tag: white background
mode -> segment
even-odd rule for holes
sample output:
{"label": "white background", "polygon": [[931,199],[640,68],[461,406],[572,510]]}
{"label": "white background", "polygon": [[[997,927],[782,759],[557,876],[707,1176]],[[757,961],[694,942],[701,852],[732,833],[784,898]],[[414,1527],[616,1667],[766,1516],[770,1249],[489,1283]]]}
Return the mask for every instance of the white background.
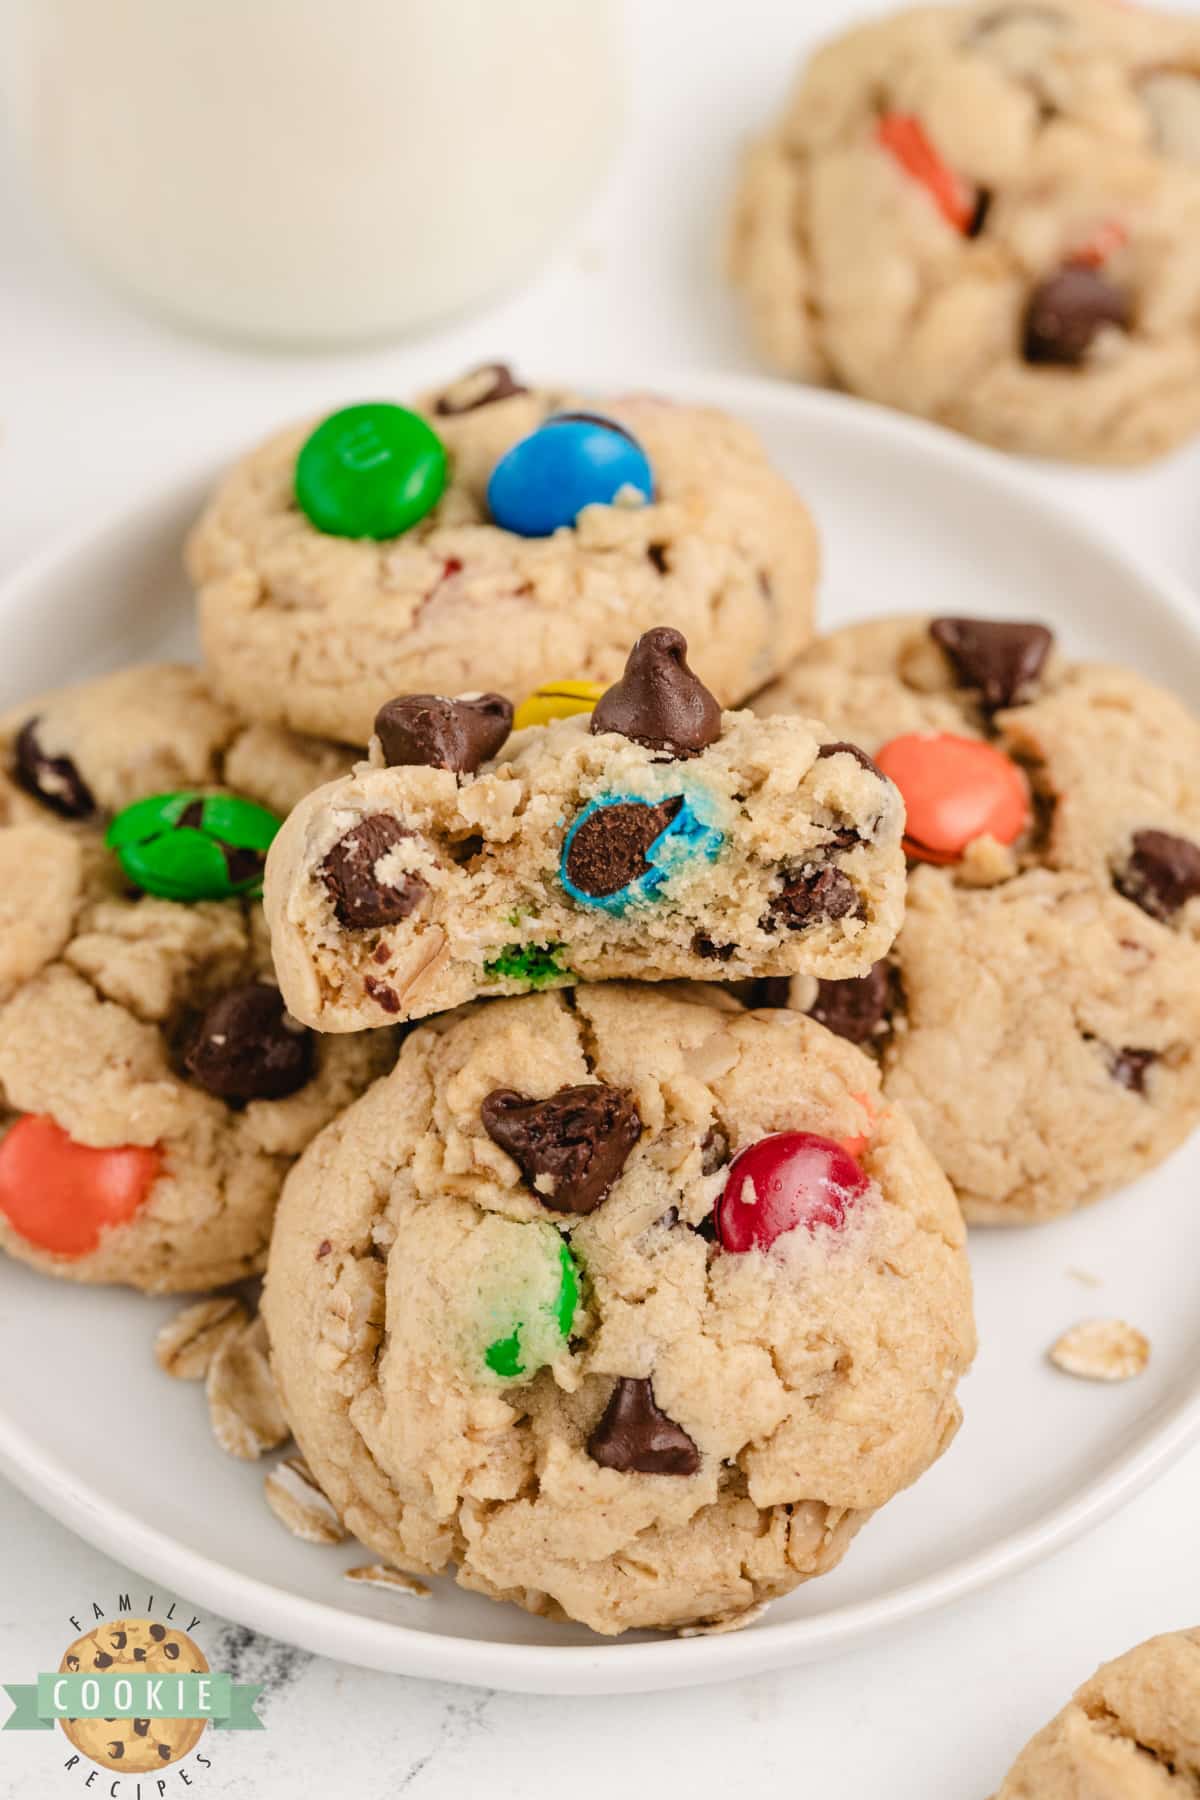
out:
{"label": "white background", "polygon": [[[749,1788],[765,1796],[819,1794],[826,1800],[984,1800],[1024,1740],[1099,1661],[1155,1631],[1200,1623],[1200,1572],[1195,1551],[1200,1449],[1121,1515],[1046,1565],[871,1648],[829,1663],[692,1693],[586,1700],[508,1696],[370,1674],[287,1650],[207,1618],[198,1633],[216,1665],[267,1685],[265,1734],[217,1740],[212,1770],[194,1772],[196,1792],[277,1800],[325,1796],[570,1796],[583,1800],[663,1783],[698,1800]],[[219,455],[286,416],[352,399],[393,395],[489,356],[603,387],[607,376],[684,367],[752,368],[716,273],[717,220],[739,138],[777,102],[801,47],[867,9],[833,0],[638,1],[631,11],[631,119],[625,149],[611,181],[550,268],[504,305],[398,348],[319,358],[266,355],[191,341],[141,317],[79,272],[34,213],[15,171],[0,159],[0,578],[58,534],[129,499],[204,449]],[[94,1596],[108,1610],[135,1579],[49,1521],[0,1483],[0,1680],[25,1680],[67,1641],[67,1616]],[[1038,478],[1141,552],[1200,584],[1200,448],[1143,473],[1108,475],[1044,468]],[[84,1783],[58,1771],[60,1738],[0,1735],[0,1797],[69,1794]]]}

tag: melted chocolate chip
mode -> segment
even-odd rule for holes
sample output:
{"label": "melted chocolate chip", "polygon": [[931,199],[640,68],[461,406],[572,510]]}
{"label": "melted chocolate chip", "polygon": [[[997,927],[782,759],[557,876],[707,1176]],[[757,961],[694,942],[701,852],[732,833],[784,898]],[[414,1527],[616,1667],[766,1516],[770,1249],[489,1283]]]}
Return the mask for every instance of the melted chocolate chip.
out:
{"label": "melted chocolate chip", "polygon": [[290,1019],[278,989],[264,982],[254,982],[229,989],[208,1007],[183,1053],[185,1071],[205,1090],[223,1100],[245,1102],[260,1099],[280,1099],[297,1091],[310,1080],[314,1061],[313,1035]]}
{"label": "melted chocolate chip", "polygon": [[687,1477],[700,1468],[700,1454],[692,1438],[655,1404],[651,1379],[619,1378],[602,1417],[587,1442],[588,1455],[598,1464],[616,1471]]}
{"label": "melted chocolate chip", "polygon": [[647,852],[677,814],[683,803],[680,796],[652,806],[634,802],[620,802],[595,809],[573,834],[564,869],[569,880],[584,895],[603,897],[617,893],[648,872]]}
{"label": "melted chocolate chip", "polygon": [[929,629],[932,638],[950,659],[960,686],[978,690],[982,707],[989,712],[1026,700],[1039,676],[1053,643],[1053,635],[1045,626],[1032,622],[1013,622],[968,618],[945,617],[932,620]]}
{"label": "melted chocolate chip", "polygon": [[1106,327],[1129,329],[1132,317],[1131,297],[1097,270],[1081,264],[1068,264],[1036,287],[1029,300],[1023,326],[1023,353],[1027,363],[1074,367],[1081,364],[1099,332]]}
{"label": "melted chocolate chip", "polygon": [[693,936],[691,946],[693,953],[704,959],[724,962],[729,960],[736,950],[736,945],[731,943],[718,943],[705,933],[697,931]]}
{"label": "melted chocolate chip", "polygon": [[771,901],[768,912],[760,923],[764,930],[773,930],[780,924],[790,931],[842,918],[865,916],[861,898],[852,881],[843,871],[829,866],[818,870],[811,870],[789,879],[781,892]]}
{"label": "melted chocolate chip", "polygon": [[868,754],[855,744],[845,741],[835,741],[821,744],[816,755],[820,759],[843,753],[851,755],[863,768],[883,780],[882,772]]}
{"label": "melted chocolate chip", "polygon": [[499,751],[512,729],[513,704],[500,694],[488,693],[477,697],[458,699],[428,694],[402,695],[387,702],[377,713],[374,726],[388,766],[428,766],[469,774]]}
{"label": "melted chocolate chip", "polygon": [[1143,830],[1134,834],[1131,853],[1127,863],[1113,878],[1118,891],[1148,914],[1161,921],[1168,921],[1190,900],[1200,894],[1200,846],[1187,839],[1157,830]]}
{"label": "melted chocolate chip", "polygon": [[410,916],[428,892],[427,883],[417,873],[403,873],[395,884],[380,880],[375,873],[379,860],[404,839],[414,835],[393,816],[378,813],[366,816],[334,845],[321,864],[321,875],[333,902],[336,916],[342,925],[355,930],[392,925]]}
{"label": "melted chocolate chip", "polygon": [[621,1173],[629,1155],[641,1135],[642,1124],[634,1099],[621,1089],[601,1084],[582,1084],[565,1088],[542,1100],[531,1099],[511,1089],[495,1089],[482,1101],[481,1118],[488,1135],[515,1161],[536,1197],[553,1211],[588,1214],[602,1202]]}
{"label": "melted chocolate chip", "polygon": [[451,389],[439,396],[434,407],[435,415],[445,417],[461,415],[529,390],[516,381],[509,366],[500,362],[482,365],[453,385]]}
{"label": "melted chocolate chip", "polygon": [[691,670],[686,660],[687,642],[681,633],[670,627],[657,627],[643,634],[630,652],[622,678],[602,696],[592,714],[590,729],[593,733],[614,732],[675,759],[696,756],[721,736],[721,710],[717,700]]}
{"label": "melted chocolate chip", "polygon": [[66,819],[84,819],[96,811],[94,797],[70,757],[48,755],[42,748],[37,735],[38,718],[26,722],[17,735],[14,746],[15,778],[20,786],[51,811]]}
{"label": "melted chocolate chip", "polygon": [[1138,1094],[1144,1094],[1147,1071],[1159,1059],[1155,1051],[1124,1047],[1112,1054],[1109,1066],[1109,1071],[1113,1079],[1120,1085]]}
{"label": "melted chocolate chip", "polygon": [[882,960],[875,963],[865,976],[855,979],[818,981],[816,999],[808,1011],[815,1020],[839,1036],[855,1044],[863,1044],[876,1035],[888,1015],[890,1000],[890,974],[887,962]]}

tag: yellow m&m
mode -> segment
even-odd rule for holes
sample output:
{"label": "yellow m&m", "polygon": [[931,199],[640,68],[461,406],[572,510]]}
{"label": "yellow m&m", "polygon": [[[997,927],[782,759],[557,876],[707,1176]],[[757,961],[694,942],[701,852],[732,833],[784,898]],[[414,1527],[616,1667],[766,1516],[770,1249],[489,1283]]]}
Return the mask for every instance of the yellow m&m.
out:
{"label": "yellow m&m", "polygon": [[554,720],[592,711],[609,684],[581,681],[558,681],[542,685],[526,698],[517,709],[513,721],[513,730],[519,730],[533,726],[543,726]]}

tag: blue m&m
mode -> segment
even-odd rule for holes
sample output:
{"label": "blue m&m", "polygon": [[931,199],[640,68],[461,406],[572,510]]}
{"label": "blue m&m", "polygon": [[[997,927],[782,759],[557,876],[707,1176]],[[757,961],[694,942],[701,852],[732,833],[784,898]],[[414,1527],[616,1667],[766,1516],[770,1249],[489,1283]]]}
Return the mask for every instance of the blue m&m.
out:
{"label": "blue m&m", "polygon": [[488,506],[495,524],[524,537],[542,537],[574,524],[585,507],[623,502],[649,503],[654,491],[653,475],[646,453],[625,428],[613,420],[589,413],[552,414],[539,428],[513,446],[493,469],[487,489]]}

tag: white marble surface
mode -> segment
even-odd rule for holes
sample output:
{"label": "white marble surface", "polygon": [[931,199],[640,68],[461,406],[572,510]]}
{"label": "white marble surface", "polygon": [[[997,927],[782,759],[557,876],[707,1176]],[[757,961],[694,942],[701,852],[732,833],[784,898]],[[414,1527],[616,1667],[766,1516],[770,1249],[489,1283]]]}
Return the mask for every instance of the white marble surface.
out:
{"label": "white marble surface", "polygon": [[[266,1681],[265,1734],[218,1739],[211,1769],[194,1772],[195,1790],[246,1800],[307,1800],[310,1795],[539,1796],[567,1789],[578,1800],[665,1780],[688,1795],[819,1793],[833,1800],[983,1799],[1026,1736],[1098,1661],[1150,1633],[1200,1620],[1200,1580],[1193,1545],[1200,1480],[1199,1449],[1121,1515],[1045,1565],[868,1650],[819,1666],[697,1692],[587,1701],[520,1697],[405,1681],[310,1658],[207,1618],[197,1633],[241,1679]],[[777,0],[743,0],[734,16],[717,0],[636,0],[631,121],[626,150],[613,179],[550,270],[492,312],[399,347],[328,357],[267,356],[178,337],[92,284],[44,230],[11,167],[0,162],[0,576],[80,521],[119,504],[201,447],[217,454],[286,415],[355,397],[392,392],[478,357],[502,354],[540,372],[570,372],[603,385],[606,371],[751,366],[714,273],[713,222],[738,137],[781,92],[798,47],[866,8],[830,0],[787,8]],[[135,1581],[0,1484],[0,1680],[21,1681],[65,1644],[69,1615],[93,1597],[107,1606]],[[1117,476],[1044,468],[1038,478],[1136,547],[1200,585],[1200,447],[1150,471]],[[58,1795],[84,1788],[78,1773],[61,1773],[58,1737],[0,1735],[0,1797]]]}

